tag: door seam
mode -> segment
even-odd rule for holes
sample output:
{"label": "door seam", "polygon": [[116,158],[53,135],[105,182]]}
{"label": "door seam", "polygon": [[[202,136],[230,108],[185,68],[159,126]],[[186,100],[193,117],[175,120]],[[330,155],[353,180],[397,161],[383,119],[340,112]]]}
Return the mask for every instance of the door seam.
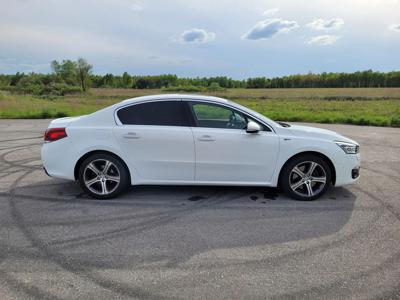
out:
{"label": "door seam", "polygon": [[192,127],[189,127],[190,131],[191,129],[193,143],[194,157],[194,168],[193,181],[196,181],[197,162],[197,159],[196,146],[194,134]]}

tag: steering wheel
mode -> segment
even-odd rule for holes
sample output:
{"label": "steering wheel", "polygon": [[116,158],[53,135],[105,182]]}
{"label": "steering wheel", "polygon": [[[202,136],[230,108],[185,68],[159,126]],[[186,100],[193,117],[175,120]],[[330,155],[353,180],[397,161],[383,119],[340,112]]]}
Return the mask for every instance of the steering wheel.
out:
{"label": "steering wheel", "polygon": [[229,118],[229,120],[227,124],[226,123],[226,128],[236,128],[237,119],[236,118],[234,115],[234,113],[232,112]]}

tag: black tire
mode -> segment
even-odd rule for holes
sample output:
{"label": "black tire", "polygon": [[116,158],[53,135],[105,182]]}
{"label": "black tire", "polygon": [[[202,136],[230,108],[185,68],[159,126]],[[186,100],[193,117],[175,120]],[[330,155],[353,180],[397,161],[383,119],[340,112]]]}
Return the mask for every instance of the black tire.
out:
{"label": "black tire", "polygon": [[[130,179],[129,172],[123,162],[118,158],[112,155],[105,153],[97,153],[90,156],[83,161],[79,169],[79,174],[78,178],[81,188],[90,196],[97,199],[109,199],[114,198],[123,192],[128,187]],[[119,178],[119,182],[117,182],[118,176]],[[103,170],[107,167],[107,170]]]}
{"label": "black tire", "polygon": [[[292,159],[286,163],[282,171],[280,181],[282,188],[289,196],[297,200],[308,201],[314,200],[322,196],[330,186],[331,182],[331,171],[329,166],[325,160],[318,156],[310,154],[305,154],[300,156],[299,156]],[[311,170],[313,165],[314,166],[312,174],[308,174]],[[324,176],[325,178],[325,183],[322,183]],[[300,173],[301,173],[305,176],[303,177]]]}

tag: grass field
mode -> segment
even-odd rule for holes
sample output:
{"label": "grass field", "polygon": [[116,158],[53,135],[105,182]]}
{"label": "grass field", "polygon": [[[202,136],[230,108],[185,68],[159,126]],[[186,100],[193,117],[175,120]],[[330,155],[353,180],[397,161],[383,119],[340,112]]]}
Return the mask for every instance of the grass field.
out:
{"label": "grass field", "polygon": [[[357,89],[345,88],[329,89],[230,89],[223,91],[205,93],[211,95],[220,96],[235,101],[259,112],[275,120],[288,121],[298,121],[328,123],[340,123],[383,126],[393,126],[400,127],[400,88],[363,88]],[[0,118],[49,118],[87,114],[124,99],[144,95],[161,93],[160,90],[106,89],[92,89],[88,94],[76,95],[52,98],[41,98],[28,95],[18,95],[0,91]]]}

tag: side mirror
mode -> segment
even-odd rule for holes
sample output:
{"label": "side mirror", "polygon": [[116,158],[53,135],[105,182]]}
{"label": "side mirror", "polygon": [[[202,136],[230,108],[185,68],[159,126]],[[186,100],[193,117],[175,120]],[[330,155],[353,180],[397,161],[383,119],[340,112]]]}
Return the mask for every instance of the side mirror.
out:
{"label": "side mirror", "polygon": [[261,129],[260,125],[252,121],[249,121],[246,128],[246,132],[249,133],[256,133],[260,131]]}

